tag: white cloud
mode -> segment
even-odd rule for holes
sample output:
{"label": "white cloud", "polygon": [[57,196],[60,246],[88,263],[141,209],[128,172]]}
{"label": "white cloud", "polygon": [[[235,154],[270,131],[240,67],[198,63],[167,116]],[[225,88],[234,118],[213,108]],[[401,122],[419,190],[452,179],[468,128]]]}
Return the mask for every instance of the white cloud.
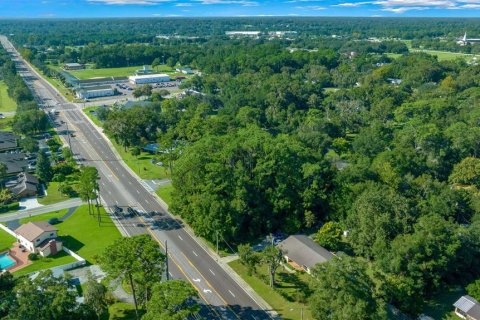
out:
{"label": "white cloud", "polygon": [[311,10],[316,11],[325,10],[326,8],[322,6],[312,5],[308,6],[299,6],[295,7],[296,9],[305,10]]}
{"label": "white cloud", "polygon": [[365,5],[376,5],[380,6],[380,10],[395,13],[404,13],[408,11],[421,10],[444,9],[480,9],[480,0],[377,0],[375,1],[345,2],[333,5],[331,7],[357,7]]}
{"label": "white cloud", "polygon": [[357,7],[369,4],[371,4],[373,3],[368,1],[366,2],[349,2],[337,4],[331,6],[340,7]]}
{"label": "white cloud", "polygon": [[193,5],[190,3],[178,3],[176,4],[175,5],[175,6],[180,7],[190,7]]}
{"label": "white cloud", "polygon": [[194,0],[201,4],[208,5],[219,5],[234,4],[244,6],[257,6],[260,4],[259,3],[255,1],[243,0]]}
{"label": "white cloud", "polygon": [[87,0],[88,2],[93,3],[100,3],[110,5],[154,5],[162,3],[171,2],[176,0]]}

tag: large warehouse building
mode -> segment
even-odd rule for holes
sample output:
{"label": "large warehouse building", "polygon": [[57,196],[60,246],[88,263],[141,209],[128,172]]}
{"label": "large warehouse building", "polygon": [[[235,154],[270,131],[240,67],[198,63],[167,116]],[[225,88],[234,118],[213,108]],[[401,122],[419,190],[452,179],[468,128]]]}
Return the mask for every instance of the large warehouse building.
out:
{"label": "large warehouse building", "polygon": [[166,82],[170,81],[170,76],[166,74],[148,74],[146,75],[142,75],[130,76],[129,78],[129,82],[136,85],[137,84],[146,84],[155,83]]}
{"label": "large warehouse building", "polygon": [[115,91],[111,86],[107,85],[106,85],[104,86],[85,87],[77,91],[77,98],[82,99],[87,99],[100,97],[111,96],[115,95]]}

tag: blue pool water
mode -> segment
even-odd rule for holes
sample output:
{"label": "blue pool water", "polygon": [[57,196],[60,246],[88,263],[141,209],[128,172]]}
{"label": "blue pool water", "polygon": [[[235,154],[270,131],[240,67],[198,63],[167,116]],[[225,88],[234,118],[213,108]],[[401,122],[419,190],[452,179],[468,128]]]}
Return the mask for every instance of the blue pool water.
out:
{"label": "blue pool water", "polygon": [[16,262],[7,254],[9,253],[2,253],[4,254],[0,254],[0,270],[9,268],[10,267],[14,265],[15,265]]}

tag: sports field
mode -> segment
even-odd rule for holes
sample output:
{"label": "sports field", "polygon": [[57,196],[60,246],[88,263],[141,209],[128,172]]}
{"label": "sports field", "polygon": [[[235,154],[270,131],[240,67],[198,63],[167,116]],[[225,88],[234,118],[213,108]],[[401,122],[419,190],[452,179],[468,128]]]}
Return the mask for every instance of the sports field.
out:
{"label": "sports field", "polygon": [[[136,70],[142,69],[144,66],[133,66],[131,67],[112,68],[90,69],[79,70],[71,71],[67,71],[71,74],[81,80],[104,77],[115,77],[130,76],[134,74]],[[171,73],[176,71],[170,67],[165,65],[161,65],[153,69],[154,72],[162,72]]]}
{"label": "sports field", "polygon": [[8,95],[7,90],[7,86],[3,80],[1,80],[0,83],[0,113],[3,112],[8,112],[15,111],[17,107],[16,102],[9,96]]}

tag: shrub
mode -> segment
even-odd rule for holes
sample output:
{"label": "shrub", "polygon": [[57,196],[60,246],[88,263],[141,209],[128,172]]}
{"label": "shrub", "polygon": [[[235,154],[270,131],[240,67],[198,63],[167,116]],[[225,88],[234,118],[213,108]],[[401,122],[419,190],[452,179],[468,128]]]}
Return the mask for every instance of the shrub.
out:
{"label": "shrub", "polygon": [[61,221],[57,218],[55,217],[48,220],[48,222],[49,224],[54,225],[59,223]]}
{"label": "shrub", "polygon": [[31,253],[28,255],[28,259],[32,261],[34,261],[39,259],[38,255],[35,253]]}
{"label": "shrub", "polygon": [[15,202],[5,205],[1,205],[0,208],[0,213],[4,213],[9,211],[18,210],[19,208],[19,202]]}
{"label": "shrub", "polygon": [[53,176],[52,181],[57,182],[64,182],[66,179],[65,175],[61,173],[58,173]]}

